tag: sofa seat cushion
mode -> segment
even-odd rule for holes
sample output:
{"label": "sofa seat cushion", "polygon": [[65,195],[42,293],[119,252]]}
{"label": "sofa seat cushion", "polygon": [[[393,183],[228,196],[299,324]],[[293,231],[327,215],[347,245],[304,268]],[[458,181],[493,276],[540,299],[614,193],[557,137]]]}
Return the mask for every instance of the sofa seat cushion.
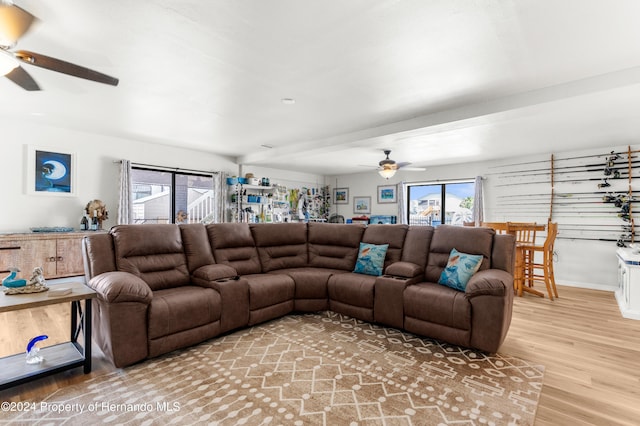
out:
{"label": "sofa seat cushion", "polygon": [[373,309],[374,303],[374,285],[377,277],[373,276],[354,273],[344,273],[330,276],[328,283],[328,289],[329,299],[351,305],[369,309]]}
{"label": "sofa seat cushion", "polygon": [[152,300],[149,307],[148,316],[148,328],[149,338],[152,339],[173,334],[220,320],[221,310],[221,298],[218,292],[212,289],[193,286],[183,286],[175,288],[154,291]]}
{"label": "sofa seat cushion", "polygon": [[410,317],[433,323],[464,330],[469,330],[471,326],[471,305],[464,293],[436,283],[425,283],[427,282],[408,286],[404,292],[404,313],[406,317]]}
{"label": "sofa seat cushion", "polygon": [[327,285],[329,278],[333,275],[347,273],[343,270],[308,267],[296,268],[281,269],[273,273],[284,274],[292,277],[295,283],[295,299],[313,299],[328,298]]}
{"label": "sofa seat cushion", "polygon": [[242,278],[247,280],[249,288],[249,307],[250,311],[263,308],[281,303],[287,301],[293,301],[295,290],[295,284],[293,280],[290,276],[283,274],[255,274],[242,276]]}

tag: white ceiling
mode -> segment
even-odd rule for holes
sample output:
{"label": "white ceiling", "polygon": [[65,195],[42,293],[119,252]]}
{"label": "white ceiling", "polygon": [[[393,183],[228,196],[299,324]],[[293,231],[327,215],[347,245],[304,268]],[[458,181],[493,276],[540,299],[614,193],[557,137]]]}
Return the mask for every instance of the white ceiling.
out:
{"label": "white ceiling", "polygon": [[[44,91],[28,93],[6,79],[0,82],[0,116],[142,141],[187,147],[237,158],[239,163],[325,174],[363,172],[383,158],[382,148],[392,149],[391,158],[423,166],[500,158],[529,153],[545,153],[637,143],[640,132],[640,0],[621,0],[152,0],[136,1],[114,0],[18,0],[14,2],[40,19],[15,47],[70,61],[121,79],[116,88],[25,65]],[[282,104],[281,98],[295,98],[295,105]]]}

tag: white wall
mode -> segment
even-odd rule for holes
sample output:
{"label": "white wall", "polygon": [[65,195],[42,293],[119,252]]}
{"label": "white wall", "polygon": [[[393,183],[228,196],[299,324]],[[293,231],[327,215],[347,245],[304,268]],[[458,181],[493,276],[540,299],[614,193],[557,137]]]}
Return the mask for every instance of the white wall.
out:
{"label": "white wall", "polygon": [[[409,183],[416,182],[429,182],[465,179],[471,179],[478,175],[484,176],[485,221],[504,221],[508,220],[521,221],[525,219],[522,215],[515,218],[505,217],[501,214],[498,218],[494,209],[496,198],[504,189],[498,186],[499,180],[495,179],[496,170],[501,166],[539,159],[549,159],[551,153],[534,158],[512,158],[496,161],[469,163],[431,167],[424,172],[399,172],[390,180],[384,180],[374,171],[365,173],[326,177],[331,188],[349,188],[349,205],[333,205],[330,210],[348,218],[353,216],[353,196],[370,196],[372,201],[372,214],[397,215],[397,204],[377,204],[377,186],[396,184],[404,180]],[[555,265],[556,282],[560,284],[613,291],[617,288],[617,265],[615,252],[617,248],[615,242],[558,239],[556,243],[557,261]],[[545,222],[548,215],[532,218],[538,222]],[[582,154],[571,152],[563,155],[578,155]],[[607,152],[611,149],[601,149],[602,152]]]}
{"label": "white wall", "polygon": [[253,173],[255,178],[269,177],[271,185],[276,184],[285,186],[289,189],[308,187],[306,188],[319,187],[325,185],[325,180],[324,176],[320,175],[276,169],[261,167],[250,165],[241,165],[239,169],[240,171],[238,176],[244,177],[248,173]]}
{"label": "white wall", "polygon": [[[103,224],[106,229],[116,224],[119,172],[119,164],[114,162],[124,158],[139,163],[203,171],[223,171],[236,174],[238,169],[236,164],[227,158],[198,151],[151,144],[138,141],[92,134],[0,118],[0,145],[4,164],[0,171],[0,181],[2,185],[2,207],[0,211],[0,232],[29,232],[29,227],[48,226],[68,226],[77,228],[85,205],[92,199],[101,199],[107,204],[110,219]],[[63,197],[52,195],[27,195],[26,190],[26,145],[31,145],[77,153],[77,192],[75,197]]]}
{"label": "white wall", "polygon": [[[354,216],[352,201],[354,196],[371,196],[372,214],[397,215],[396,204],[377,204],[377,186],[395,184],[400,182],[439,181],[472,178],[477,175],[490,176],[485,182],[485,204],[488,208],[486,220],[506,220],[502,217],[491,217],[491,205],[498,192],[490,177],[496,166],[524,160],[516,158],[506,160],[430,167],[424,172],[399,172],[390,180],[383,180],[375,171],[358,174],[324,177],[316,175],[248,166],[243,166],[241,171],[231,159],[198,151],[151,144],[139,141],[110,137],[10,120],[0,119],[0,145],[5,163],[0,170],[0,181],[2,185],[2,207],[0,211],[0,232],[24,232],[35,226],[77,226],[86,202],[96,198],[103,200],[109,208],[111,218],[103,225],[107,228],[116,224],[119,165],[113,161],[126,158],[134,162],[170,167],[208,171],[224,171],[234,174],[252,172],[258,177],[269,176],[272,182],[284,184],[291,188],[303,186],[319,186],[325,183],[333,187],[349,187],[349,204],[331,206],[331,212],[340,214],[348,218]],[[558,283],[613,290],[616,285],[615,242],[564,240],[560,239],[556,245],[558,259],[556,274]],[[26,144],[75,152],[77,156],[77,195],[73,197],[59,197],[51,195],[27,195],[26,190]]]}
{"label": "white wall", "polygon": [[349,204],[332,205],[331,212],[343,215],[346,219],[357,215],[353,210],[353,197],[371,196],[371,215],[398,215],[398,205],[385,203],[377,204],[377,192],[378,186],[396,185],[402,182],[443,181],[465,179],[474,179],[476,175],[482,175],[486,169],[486,165],[482,163],[467,163],[438,167],[429,167],[425,172],[403,172],[401,168],[392,179],[386,180],[379,176],[375,170],[364,173],[335,176],[328,176],[326,180],[333,195],[333,188],[349,188]]}

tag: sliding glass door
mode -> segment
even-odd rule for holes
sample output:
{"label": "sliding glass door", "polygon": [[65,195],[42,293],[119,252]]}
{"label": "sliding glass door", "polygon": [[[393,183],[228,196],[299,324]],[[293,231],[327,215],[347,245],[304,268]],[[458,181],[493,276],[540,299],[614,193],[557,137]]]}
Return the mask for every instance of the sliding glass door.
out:
{"label": "sliding glass door", "polygon": [[208,175],[134,167],[132,170],[134,223],[140,224],[147,223],[207,223],[212,221],[214,202],[213,180],[212,176]]}
{"label": "sliding glass door", "polygon": [[408,221],[409,225],[421,225],[438,226],[443,223],[454,225],[459,225],[472,220],[475,185],[474,181],[456,181],[443,183],[416,183],[407,185],[407,207]]}

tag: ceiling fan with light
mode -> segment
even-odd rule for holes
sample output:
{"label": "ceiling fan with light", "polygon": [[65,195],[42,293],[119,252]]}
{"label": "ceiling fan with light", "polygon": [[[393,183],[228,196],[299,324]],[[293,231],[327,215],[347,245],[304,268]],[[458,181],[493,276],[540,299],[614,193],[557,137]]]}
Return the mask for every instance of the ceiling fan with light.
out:
{"label": "ceiling fan with light", "polygon": [[24,50],[13,50],[20,37],[26,34],[37,17],[8,1],[0,0],[0,76],[3,75],[16,84],[26,90],[31,91],[41,90],[33,78],[21,67],[20,63],[28,64],[80,78],[114,86],[118,85],[118,79],[78,65],[37,53]]}
{"label": "ceiling fan with light", "polygon": [[402,162],[398,163],[388,157],[390,156],[391,150],[386,149],[383,151],[386,156],[386,158],[380,161],[379,164],[378,172],[383,178],[388,179],[394,176],[398,169],[403,168],[407,171],[423,171],[427,169],[422,168],[412,168],[406,167],[412,163],[408,162]]}

